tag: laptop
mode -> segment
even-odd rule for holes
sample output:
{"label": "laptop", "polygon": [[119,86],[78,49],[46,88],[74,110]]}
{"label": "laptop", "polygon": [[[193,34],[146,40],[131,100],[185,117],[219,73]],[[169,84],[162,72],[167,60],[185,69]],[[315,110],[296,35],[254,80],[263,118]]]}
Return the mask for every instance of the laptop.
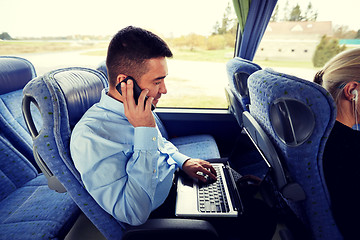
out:
{"label": "laptop", "polygon": [[[261,134],[257,131],[263,130],[256,126],[251,125],[252,123],[248,121],[244,121],[245,128],[244,129],[251,141],[249,147],[253,147],[252,154],[248,155],[240,151],[240,155],[233,156],[231,162],[241,169],[240,175],[230,167],[229,162],[215,163],[211,163],[217,172],[217,182],[209,184],[204,184],[187,176],[184,172],[180,171],[178,175],[177,184],[177,191],[175,211],[175,215],[179,217],[204,218],[209,217],[237,217],[243,214],[244,209],[239,192],[237,188],[236,181],[242,177],[241,174],[245,176],[258,176],[260,181],[258,184],[268,177],[272,168],[266,156],[272,153],[268,151],[268,145],[271,144],[267,138],[263,139],[266,134]],[[256,166],[253,165],[246,169],[240,167],[239,164],[243,164],[245,159],[250,159],[257,162]],[[208,192],[212,192],[220,188],[225,193],[223,198]],[[246,181],[247,178],[242,179]]]}
{"label": "laptop", "polygon": [[214,217],[237,217],[243,213],[243,206],[239,192],[236,186],[236,179],[240,177],[236,175],[236,172],[231,169],[228,162],[224,163],[212,163],[212,165],[215,169],[217,173],[217,181],[209,184],[205,184],[200,181],[194,180],[181,171],[179,173],[177,181],[177,193],[176,200],[175,215],[179,217],[195,217],[199,218]]}

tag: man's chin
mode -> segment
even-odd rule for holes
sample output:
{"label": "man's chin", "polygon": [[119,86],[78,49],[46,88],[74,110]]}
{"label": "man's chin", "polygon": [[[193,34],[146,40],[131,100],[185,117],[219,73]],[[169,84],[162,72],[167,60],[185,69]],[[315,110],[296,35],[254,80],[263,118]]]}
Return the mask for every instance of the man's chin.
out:
{"label": "man's chin", "polygon": [[152,103],[155,107],[156,107],[159,101],[158,99],[154,99]]}

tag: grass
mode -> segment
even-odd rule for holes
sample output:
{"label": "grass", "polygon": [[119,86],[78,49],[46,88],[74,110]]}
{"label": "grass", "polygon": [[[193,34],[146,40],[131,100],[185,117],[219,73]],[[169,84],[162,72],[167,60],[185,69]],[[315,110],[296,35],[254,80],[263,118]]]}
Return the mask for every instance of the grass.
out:
{"label": "grass", "polygon": [[[234,50],[233,48],[229,48],[218,50],[209,50],[197,49],[193,50],[181,48],[173,48],[172,50],[174,57],[172,58],[176,60],[193,61],[199,61],[218,62],[225,63],[233,58]],[[275,60],[259,60],[255,58],[254,62],[255,62],[261,66],[272,67],[279,67],[300,68],[313,68],[311,61]],[[89,51],[82,53],[82,55],[95,56],[106,56],[106,50],[96,50],[94,51]]]}
{"label": "grass", "polygon": [[[0,55],[15,55],[25,53],[36,53],[51,52],[68,51],[85,50],[80,54],[91,56],[106,56],[107,42],[101,42],[97,43],[91,42],[85,42],[49,41],[0,41]],[[233,48],[229,48],[218,50],[213,50],[195,49],[191,50],[187,48],[173,48],[174,60],[195,61],[199,61],[220,62],[225,63],[233,57],[234,50]],[[270,66],[300,68],[313,68],[311,61],[299,61],[277,60],[258,60],[255,58],[254,62],[255,62],[262,66]]]}
{"label": "grass", "polygon": [[[172,51],[174,56],[173,58],[177,60],[194,61],[199,61],[220,62],[226,62],[232,58],[234,49],[229,48],[220,50],[200,50],[202,49],[193,50],[177,48],[173,48]],[[108,50],[97,50],[93,51],[89,51],[82,53],[82,55],[97,56],[106,56],[106,51]]]}
{"label": "grass", "polygon": [[[169,76],[166,80],[166,84],[168,92],[167,94],[162,96],[158,104],[159,107],[169,107],[192,108],[227,108],[227,102],[224,91],[220,91],[225,95],[217,94],[219,95],[212,95],[207,87],[208,86],[200,86],[197,82],[184,78],[178,78]],[[180,85],[181,87],[181,91],[178,91]]]}
{"label": "grass", "polygon": [[199,61],[220,62],[226,62],[232,58],[233,58],[234,53],[234,49],[230,48],[223,49],[219,50],[207,50],[199,49],[191,50],[187,49],[175,48],[174,50],[173,48],[174,59],[180,60],[193,61]]}

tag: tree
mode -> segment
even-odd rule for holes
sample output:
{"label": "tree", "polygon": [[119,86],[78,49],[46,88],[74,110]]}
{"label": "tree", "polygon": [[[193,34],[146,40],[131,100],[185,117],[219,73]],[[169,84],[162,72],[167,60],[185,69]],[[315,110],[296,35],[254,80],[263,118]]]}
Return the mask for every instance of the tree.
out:
{"label": "tree", "polygon": [[314,68],[315,67],[323,67],[325,64],[327,62],[334,56],[343,51],[346,49],[345,45],[341,46],[339,45],[339,41],[336,39],[331,38],[324,35],[321,39],[320,43],[317,46],[312,60]]}
{"label": "tree", "polygon": [[213,28],[214,28],[213,36],[214,35],[223,35],[229,33],[236,32],[237,20],[231,17],[232,13],[232,10],[229,2],[227,6],[225,9],[225,11],[222,19],[221,24],[217,21]]}
{"label": "tree", "polygon": [[289,21],[302,21],[303,19],[302,15],[301,14],[301,10],[299,4],[297,4],[292,10],[290,14],[290,18]]}
{"label": "tree", "polygon": [[3,40],[13,40],[13,38],[6,32],[4,32],[0,34],[0,39]]}
{"label": "tree", "polygon": [[357,32],[357,34],[355,38],[356,39],[360,39],[360,28]]}
{"label": "tree", "polygon": [[[293,7],[291,8],[289,5],[289,1],[287,0],[283,9],[284,15],[283,21],[316,21],[318,16],[318,14],[317,10],[314,10],[313,7],[312,3],[310,1],[308,4],[304,14],[303,13],[301,9],[299,4],[297,4]],[[276,10],[275,8],[273,16],[274,15]],[[273,20],[271,21],[277,21],[275,20],[271,19]]]}
{"label": "tree", "polygon": [[289,18],[291,17],[288,16],[289,12],[289,1],[287,0],[286,2],[283,10],[284,14],[283,21],[289,21]]}
{"label": "tree", "polygon": [[274,22],[278,21],[279,7],[279,5],[276,5],[276,6],[271,17],[270,21],[273,22]]}
{"label": "tree", "polygon": [[355,39],[357,35],[357,32],[352,30],[349,30],[349,27],[344,25],[342,25],[334,27],[334,36],[339,39]]}
{"label": "tree", "polygon": [[176,38],[171,41],[174,46],[179,47],[185,47],[192,51],[196,50],[198,48],[205,48],[207,39],[206,38],[206,37],[192,33],[185,36],[183,36]]}
{"label": "tree", "polygon": [[212,34],[214,35],[219,34],[221,26],[220,25],[219,21],[216,21],[215,25],[213,27],[214,30]]}
{"label": "tree", "polygon": [[312,4],[313,3],[309,2],[307,8],[305,12],[304,19],[306,21],[316,21],[317,19],[318,14],[316,10],[313,10]]}
{"label": "tree", "polygon": [[224,49],[226,45],[226,43],[224,35],[211,35],[207,40],[207,50],[215,50]]}

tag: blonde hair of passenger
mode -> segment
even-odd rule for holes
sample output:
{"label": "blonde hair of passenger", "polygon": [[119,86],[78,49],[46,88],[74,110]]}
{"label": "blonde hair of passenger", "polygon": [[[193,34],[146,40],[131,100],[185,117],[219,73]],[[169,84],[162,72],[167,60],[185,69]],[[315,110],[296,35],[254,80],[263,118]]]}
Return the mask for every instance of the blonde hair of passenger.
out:
{"label": "blonde hair of passenger", "polygon": [[[315,75],[314,82],[315,82],[323,86],[332,96],[337,106],[343,93],[343,89],[347,83],[355,81],[360,83],[360,48],[356,48],[354,49],[348,50],[340,53],[327,62],[323,68]],[[339,108],[338,111],[342,111]]]}

